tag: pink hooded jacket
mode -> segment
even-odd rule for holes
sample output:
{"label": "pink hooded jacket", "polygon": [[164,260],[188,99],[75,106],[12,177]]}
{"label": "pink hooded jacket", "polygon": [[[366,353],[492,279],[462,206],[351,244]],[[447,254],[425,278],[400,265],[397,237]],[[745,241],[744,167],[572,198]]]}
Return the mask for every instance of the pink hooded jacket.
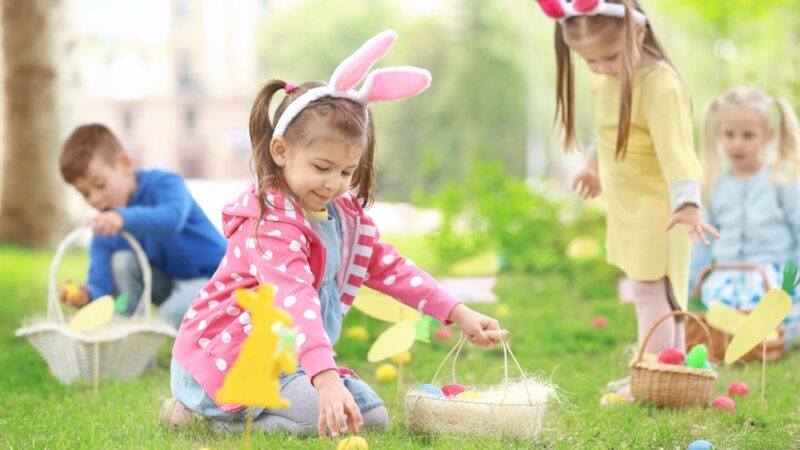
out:
{"label": "pink hooded jacket", "polygon": [[[252,186],[233,203],[223,207],[223,231],[229,242],[227,251],[215,274],[197,295],[182,321],[173,349],[174,357],[216,402],[216,392],[221,386],[228,370],[235,361],[245,339],[252,331],[249,314],[238,306],[233,293],[238,288],[255,289],[260,283],[267,282],[275,286],[275,303],[290,313],[297,330],[297,358],[310,380],[321,371],[337,368],[331,343],[324,331],[318,295],[326,260],[326,248],[300,210],[295,210],[292,203],[272,189],[267,196],[268,208],[261,217],[256,188]],[[441,288],[430,275],[399,255],[393,246],[379,241],[379,233],[374,223],[349,193],[333,202],[342,226],[341,267],[336,279],[345,313],[362,284],[387,294],[444,323],[451,311],[460,301]],[[242,405],[219,405],[224,411],[234,412],[242,409]]]}

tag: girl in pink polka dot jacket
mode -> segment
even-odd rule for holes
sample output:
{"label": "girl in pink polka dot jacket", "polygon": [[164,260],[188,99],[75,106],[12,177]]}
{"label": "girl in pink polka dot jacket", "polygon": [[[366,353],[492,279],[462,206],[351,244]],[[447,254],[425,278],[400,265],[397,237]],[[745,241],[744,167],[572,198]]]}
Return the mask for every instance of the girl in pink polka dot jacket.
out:
{"label": "girl in pink polka dot jacket", "polygon": [[[252,327],[248,313],[238,307],[232,293],[239,288],[256,289],[261,282],[275,285],[275,303],[289,312],[297,329],[298,373],[280,376],[281,396],[292,401],[289,410],[254,410],[254,427],[266,431],[285,431],[305,435],[318,431],[321,436],[358,431],[359,427],[387,427],[388,419],[383,402],[371,388],[350,371],[336,367],[333,346],[341,332],[342,318],[363,283],[445,323],[456,323],[471,342],[489,348],[493,347],[484,330],[499,329],[498,321],[473,311],[440,287],[430,275],[397,253],[394,247],[379,240],[378,229],[362,208],[373,201],[375,134],[369,103],[410,97],[429,87],[430,73],[414,67],[385,68],[370,73],[359,92],[352,89],[392,45],[397,35],[389,30],[374,37],[337,67],[329,83],[307,82],[297,86],[276,79],[267,83],[256,97],[250,117],[250,131],[258,182],[223,209],[224,232],[229,241],[227,252],[214,276],[196,297],[181,324],[173,350],[171,377],[173,397],[163,403],[161,421],[176,426],[198,415],[210,419],[213,427],[222,430],[241,429],[246,413],[244,406],[217,403],[214,396]],[[274,95],[285,93],[271,121],[268,112]]]}

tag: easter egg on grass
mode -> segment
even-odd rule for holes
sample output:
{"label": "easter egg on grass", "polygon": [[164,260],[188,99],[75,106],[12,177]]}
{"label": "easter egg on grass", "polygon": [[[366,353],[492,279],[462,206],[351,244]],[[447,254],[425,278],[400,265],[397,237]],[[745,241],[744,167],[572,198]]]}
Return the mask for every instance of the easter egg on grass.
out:
{"label": "easter egg on grass", "polygon": [[454,384],[449,384],[442,386],[442,390],[445,396],[450,397],[456,396],[460,393],[467,391],[466,387],[460,384]]}
{"label": "easter egg on grass", "polygon": [[622,396],[614,393],[606,393],[602,395],[600,403],[604,406],[623,405],[629,404],[632,402],[627,398]]}
{"label": "easter egg on grass", "polygon": [[349,436],[349,437],[342,439],[338,444],[336,448],[338,450],[368,450],[369,448],[368,443],[362,438],[358,436]]}
{"label": "easter egg on grass", "polygon": [[592,325],[597,328],[606,328],[608,325],[608,320],[603,316],[595,316],[592,321]]}
{"label": "easter egg on grass", "polygon": [[442,389],[435,385],[431,384],[423,384],[419,386],[419,390],[427,394],[433,395],[435,396],[444,397],[445,395]]}
{"label": "easter egg on grass", "polygon": [[703,440],[696,440],[689,444],[686,450],[713,450],[715,447],[709,441]]}
{"label": "easter egg on grass", "polygon": [[449,326],[445,326],[440,328],[434,333],[434,337],[438,340],[443,341],[449,340],[453,336],[453,332]]}
{"label": "easter egg on grass", "polygon": [[378,382],[386,382],[395,380],[397,377],[397,370],[394,365],[387,363],[379,365],[376,371],[376,378]]}
{"label": "easter egg on grass", "polygon": [[712,405],[716,408],[722,410],[726,410],[731,413],[735,413],[735,402],[731,398],[724,396],[719,396],[713,401]]}
{"label": "easter egg on grass", "polygon": [[347,328],[344,333],[346,337],[352,339],[360,341],[365,341],[369,339],[369,334],[366,328],[357,324],[356,326],[352,326]]}
{"label": "easter egg on grass", "polygon": [[739,382],[735,382],[730,385],[728,389],[728,396],[733,397],[738,395],[741,396],[747,396],[749,393],[749,389],[747,385]]}
{"label": "easter egg on grass", "polygon": [[457,394],[456,398],[464,400],[479,400],[480,396],[477,392],[471,391],[464,391]]}
{"label": "easter egg on grass", "polygon": [[686,357],[686,365],[690,367],[699,368],[707,368],[708,349],[703,343],[698,345],[694,346]]}
{"label": "easter egg on grass", "polygon": [[667,348],[661,352],[658,356],[658,361],[659,363],[675,365],[683,365],[686,358],[684,351],[678,348]]}
{"label": "easter egg on grass", "polygon": [[411,354],[410,352],[406,350],[391,357],[390,361],[396,364],[400,364],[401,360],[403,364],[407,364],[410,363],[411,359]]}

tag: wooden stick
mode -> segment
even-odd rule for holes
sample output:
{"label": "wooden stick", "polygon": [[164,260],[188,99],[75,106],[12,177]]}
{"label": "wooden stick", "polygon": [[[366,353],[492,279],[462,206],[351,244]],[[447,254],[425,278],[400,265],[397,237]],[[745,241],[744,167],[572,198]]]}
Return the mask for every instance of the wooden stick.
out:
{"label": "wooden stick", "polygon": [[762,343],[762,372],[761,389],[761,393],[762,407],[766,407],[765,393],[766,359],[766,347],[767,343],[766,338]]}
{"label": "wooden stick", "polygon": [[251,448],[251,444],[253,421],[253,413],[252,409],[249,409],[247,415],[245,426],[244,435],[244,440],[243,447],[245,450],[249,450]]}
{"label": "wooden stick", "polygon": [[485,330],[486,336],[493,341],[498,342],[508,341],[511,337],[511,333],[505,329],[499,330]]}

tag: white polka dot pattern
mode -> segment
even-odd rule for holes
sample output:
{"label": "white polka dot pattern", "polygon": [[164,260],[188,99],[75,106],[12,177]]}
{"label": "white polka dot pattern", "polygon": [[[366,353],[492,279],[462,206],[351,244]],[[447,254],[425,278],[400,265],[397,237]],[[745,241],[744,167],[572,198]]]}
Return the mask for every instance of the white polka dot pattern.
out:
{"label": "white polka dot pattern", "polygon": [[413,276],[410,281],[410,285],[413,287],[417,287],[421,285],[423,282],[423,278],[420,276]]}
{"label": "white polka dot pattern", "polygon": [[305,311],[304,310],[303,317],[309,320],[313,320],[317,318],[317,315],[315,311],[309,309]]}
{"label": "white polka dot pattern", "polygon": [[201,320],[198,325],[198,330],[200,331],[204,330],[207,326],[207,324],[206,320]]}
{"label": "white polka dot pattern", "polygon": [[255,249],[256,247],[256,242],[255,238],[254,238],[250,237],[252,238],[247,238],[246,243],[246,247],[249,249]]}
{"label": "white polka dot pattern", "polygon": [[197,312],[197,311],[191,308],[187,310],[186,315],[187,318],[192,319],[196,316]]}
{"label": "white polka dot pattern", "polygon": [[285,298],[283,304],[285,308],[289,308],[293,306],[296,302],[296,297],[291,295]]}
{"label": "white polka dot pattern", "polygon": [[251,318],[248,312],[244,312],[239,316],[238,320],[242,325],[250,323]]}
{"label": "white polka dot pattern", "polygon": [[215,288],[219,291],[223,290],[225,288],[225,284],[220,281],[215,281],[214,284]]}
{"label": "white polka dot pattern", "polygon": [[394,255],[390,254],[386,254],[381,260],[383,264],[387,265],[391,264],[394,260],[395,259]]}
{"label": "white polka dot pattern", "polygon": [[298,333],[296,337],[296,346],[298,347],[302,346],[306,339],[306,335],[305,334],[301,332],[302,333]]}
{"label": "white polka dot pattern", "polygon": [[226,344],[231,342],[231,335],[227,331],[223,331],[220,336],[221,341]]}
{"label": "white polka dot pattern", "polygon": [[227,363],[224,359],[220,358],[216,360],[216,367],[221,371],[225,371],[227,368]]}
{"label": "white polka dot pattern", "polygon": [[219,305],[219,302],[214,300],[213,300],[208,303],[208,306],[210,310],[215,308],[215,307]]}
{"label": "white polka dot pattern", "polygon": [[242,276],[237,273],[233,273],[229,276],[236,282],[241,282],[243,278]]}
{"label": "white polka dot pattern", "polygon": [[198,345],[202,348],[204,348],[210,343],[210,339],[206,338],[200,338],[198,341]]}
{"label": "white polka dot pattern", "polygon": [[426,306],[427,302],[428,301],[424,299],[420,301],[417,307],[417,310],[422,313],[424,313],[424,307]]}
{"label": "white polka dot pattern", "polygon": [[253,263],[252,265],[251,263],[249,272],[251,276],[257,276],[258,271],[256,266]]}
{"label": "white polka dot pattern", "polygon": [[294,240],[292,240],[289,245],[289,249],[294,252],[296,252],[300,251],[301,247],[301,244],[298,242]]}
{"label": "white polka dot pattern", "polygon": [[234,255],[237,259],[241,257],[241,251],[239,246],[235,246],[234,251]]}
{"label": "white polka dot pattern", "polygon": [[226,313],[230,316],[238,316],[241,312],[240,308],[239,308],[235,306],[228,306],[226,309]]}
{"label": "white polka dot pattern", "polygon": [[383,281],[384,285],[385,285],[389,286],[394,284],[396,280],[396,276],[394,275],[388,275]]}

